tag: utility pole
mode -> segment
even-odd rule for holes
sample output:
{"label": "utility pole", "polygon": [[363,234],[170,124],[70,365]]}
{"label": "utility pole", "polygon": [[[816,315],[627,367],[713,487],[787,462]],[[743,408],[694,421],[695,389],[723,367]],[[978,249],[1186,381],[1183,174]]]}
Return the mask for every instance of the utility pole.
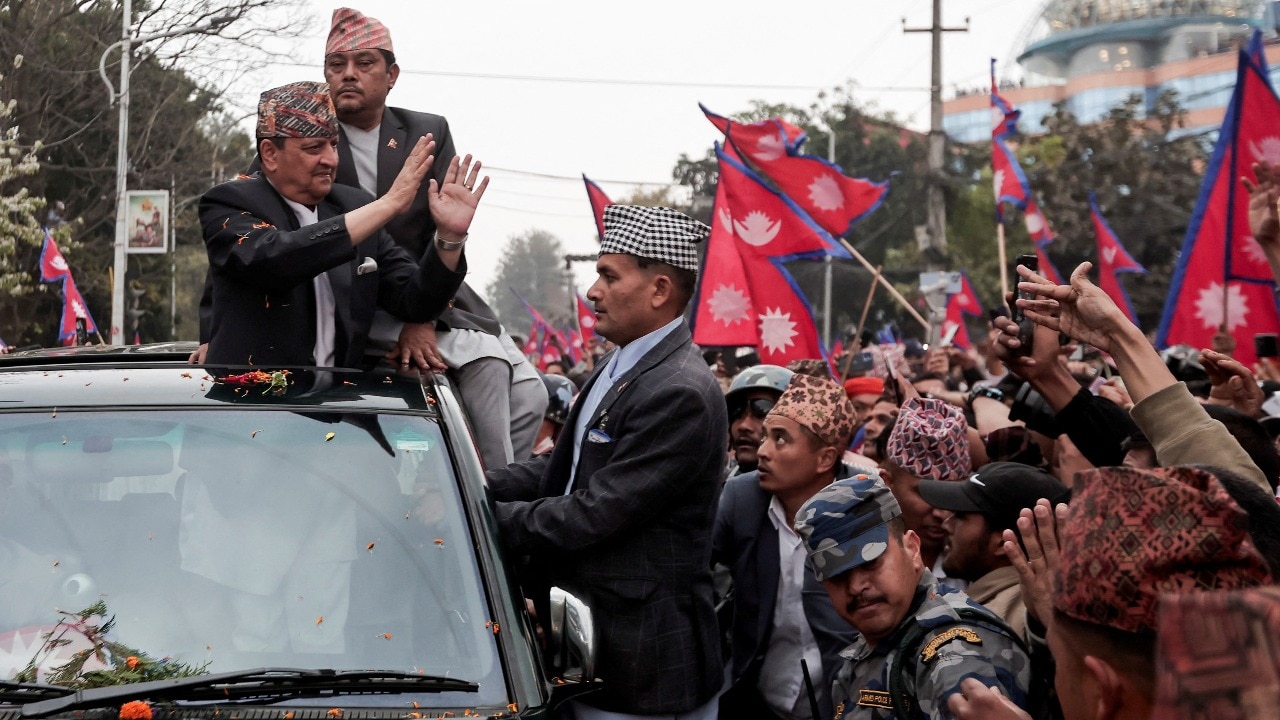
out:
{"label": "utility pole", "polygon": [[933,0],[933,15],[932,26],[925,28],[908,28],[905,16],[902,20],[904,33],[930,33],[932,37],[931,120],[929,135],[928,160],[929,179],[927,195],[928,221],[927,226],[928,246],[924,248],[926,265],[931,270],[942,270],[947,251],[945,201],[942,184],[945,158],[945,134],[943,128],[942,95],[942,34],[948,32],[967,32],[969,28],[969,18],[965,17],[965,27],[948,28],[942,25],[941,6],[943,0]]}

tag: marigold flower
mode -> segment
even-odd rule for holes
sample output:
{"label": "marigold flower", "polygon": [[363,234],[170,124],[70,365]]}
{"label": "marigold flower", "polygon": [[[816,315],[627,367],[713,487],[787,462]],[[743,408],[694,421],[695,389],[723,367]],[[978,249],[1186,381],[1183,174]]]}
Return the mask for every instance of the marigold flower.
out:
{"label": "marigold flower", "polygon": [[125,663],[128,669],[135,669],[138,665],[140,661],[136,656],[127,656]]}
{"label": "marigold flower", "polygon": [[327,711],[328,717],[337,718],[343,717],[343,713],[342,709],[338,708],[332,708]]}
{"label": "marigold flower", "polygon": [[144,701],[130,701],[122,705],[119,715],[120,720],[151,720],[153,714],[150,704]]}

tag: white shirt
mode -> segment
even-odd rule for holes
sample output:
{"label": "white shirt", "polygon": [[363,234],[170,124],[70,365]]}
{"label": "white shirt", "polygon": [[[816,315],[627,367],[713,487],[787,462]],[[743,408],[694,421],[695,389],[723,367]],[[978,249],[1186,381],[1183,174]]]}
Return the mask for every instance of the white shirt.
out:
{"label": "white shirt", "polygon": [[[322,272],[313,279],[316,309],[315,322],[316,341],[313,352],[315,366],[320,367],[333,367],[335,363],[336,333],[336,301],[327,273]],[[316,210],[282,197],[293,211],[301,228],[318,222],[318,214]]]}
{"label": "white shirt", "polygon": [[636,366],[639,360],[657,345],[679,326],[684,318],[678,316],[668,324],[618,348],[611,356],[587,394],[579,400],[582,406],[574,427],[574,442],[573,465],[569,479],[564,491],[565,496],[571,492],[582,445],[589,420],[617,379]]}
{"label": "white shirt", "polygon": [[372,195],[377,196],[377,154],[380,131],[380,125],[366,131],[345,123],[340,123],[347,138],[357,174],[359,186]]}
{"label": "white shirt", "polygon": [[800,664],[802,659],[807,663],[810,678],[819,692],[823,677],[821,656],[803,608],[802,599],[806,554],[802,541],[786,518],[781,502],[775,496],[768,507],[768,517],[777,534],[779,553],[779,576],[769,641],[759,675],[757,689],[774,714],[786,718],[809,720],[811,713]]}

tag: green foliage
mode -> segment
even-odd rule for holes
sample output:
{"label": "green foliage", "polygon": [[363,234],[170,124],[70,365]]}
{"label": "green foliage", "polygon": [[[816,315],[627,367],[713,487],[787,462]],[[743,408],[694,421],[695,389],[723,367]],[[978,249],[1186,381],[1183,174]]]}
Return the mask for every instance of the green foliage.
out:
{"label": "green foliage", "polygon": [[[138,649],[109,639],[108,635],[114,627],[115,617],[109,616],[105,601],[99,600],[79,612],[60,611],[62,617],[54,628],[43,636],[44,642],[24,669],[13,679],[17,682],[35,683],[41,680],[38,676],[40,665],[60,648],[73,644],[76,634],[88,641],[89,647],[75,652],[67,662],[53,669],[43,681],[77,690],[201,675],[207,672],[208,663],[193,665],[177,662],[168,658],[157,659]],[[100,669],[85,670],[91,661],[106,666]]]}
{"label": "green foliage", "polygon": [[486,288],[487,299],[508,331],[517,334],[525,334],[530,324],[528,311],[512,291],[517,292],[538,309],[552,323],[565,323],[576,315],[565,269],[564,251],[558,238],[543,230],[530,230],[523,234],[510,237],[503,251],[495,278]]}
{"label": "green foliage", "polygon": [[[115,207],[118,104],[110,104],[97,65],[103,51],[121,38],[121,8],[114,0],[40,0],[36,2],[0,3],[0,59],[21,58],[0,87],[0,103],[18,101],[5,127],[20,127],[25,138],[41,138],[44,144],[22,147],[37,158],[41,169],[20,181],[30,196],[65,205],[58,243],[104,336],[110,323]],[[186,35],[134,46],[131,56],[128,188],[172,191],[176,214],[176,244],[204,251],[194,203],[211,185],[233,178],[253,158],[252,144],[222,100],[223,86],[264,57],[255,40],[298,21],[301,15],[287,13],[299,0],[225,0],[212,6],[201,0],[134,0],[134,23],[140,32],[188,27],[217,15],[235,18],[218,35]],[[12,344],[55,344],[60,307],[56,285],[37,289],[38,246],[20,243],[11,254],[0,253],[0,277],[13,276],[13,288],[0,287],[0,336]],[[170,338],[171,255],[130,255],[127,272],[129,283],[145,289],[139,330],[145,341]],[[107,75],[117,85],[121,55],[117,48],[106,56]],[[179,318],[193,318],[196,307],[188,292],[178,304]],[[187,291],[202,284],[203,272],[178,282]],[[187,322],[185,338],[194,338],[194,323]],[[226,73],[215,83],[214,72]],[[36,214],[36,227],[46,219]]]}

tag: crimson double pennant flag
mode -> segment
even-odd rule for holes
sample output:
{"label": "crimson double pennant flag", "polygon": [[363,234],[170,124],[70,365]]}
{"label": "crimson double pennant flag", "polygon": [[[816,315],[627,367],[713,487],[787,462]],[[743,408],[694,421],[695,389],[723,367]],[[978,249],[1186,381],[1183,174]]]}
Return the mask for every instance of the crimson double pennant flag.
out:
{"label": "crimson double pennant flag", "polygon": [[41,283],[63,282],[63,303],[59,327],[58,342],[63,345],[74,344],[77,333],[77,320],[81,319],[85,321],[86,334],[96,334],[98,330],[85,301],[77,287],[68,264],[50,233],[46,228],[40,259]]}
{"label": "crimson double pennant flag", "polygon": [[728,147],[723,151],[735,160],[747,159],[777,186],[781,193],[823,230],[838,238],[847,235],[855,224],[879,207],[888,191],[888,183],[845,176],[839,166],[819,157],[802,153],[799,149],[807,137],[797,126],[775,118],[749,124],[739,123],[715,114],[702,107],[704,113],[713,124],[725,133]]}
{"label": "crimson double pennant flag", "polygon": [[537,345],[539,356],[539,370],[545,370],[547,363],[560,359],[568,354],[571,344],[529,301],[513,288],[509,288],[521,302],[529,313],[532,321],[530,332],[530,338],[526,348],[532,343],[535,335],[540,336]]}
{"label": "crimson double pennant flag", "polygon": [[1098,207],[1095,194],[1091,192],[1089,198],[1092,219],[1096,235],[1098,253],[1097,257],[1098,285],[1125,314],[1129,321],[1135,325],[1139,324],[1136,315],[1127,294],[1118,281],[1117,273],[1134,273],[1147,274],[1147,270],[1133,258],[1122,245],[1118,237],[1103,217]]}
{"label": "crimson double pennant flag", "polygon": [[966,272],[961,271],[961,291],[948,295],[945,318],[942,324],[942,336],[952,335],[952,344],[963,349],[967,349],[972,345],[964,316],[981,316],[984,311],[982,304],[976,293]]}
{"label": "crimson double pennant flag", "polygon": [[1028,196],[1027,203],[1024,213],[1024,220],[1038,260],[1039,274],[1055,284],[1065,284],[1062,276],[1048,255],[1047,248],[1055,239],[1046,218],[1033,197]]}
{"label": "crimson double pennant flag", "polygon": [[706,259],[698,284],[693,322],[694,342],[703,345],[756,346],[762,363],[784,365],[791,360],[828,357],[817,334],[811,307],[783,263],[798,259],[825,256],[850,257],[848,252],[787,196],[768,187],[758,175],[717,145],[720,172]]}
{"label": "crimson double pennant flag", "polygon": [[591,181],[583,173],[583,178],[598,234],[598,241],[603,242],[604,227],[603,218],[604,208],[614,203],[595,182]]}
{"label": "crimson double pennant flag", "polygon": [[[1182,344],[1208,348],[1212,337],[1221,327],[1233,334],[1240,330],[1250,334],[1280,331],[1280,318],[1275,295],[1275,283],[1263,250],[1248,228],[1248,194],[1239,181],[1242,174],[1251,172],[1252,164],[1262,161],[1280,166],[1280,130],[1275,121],[1280,115],[1280,100],[1272,87],[1260,48],[1260,34],[1256,33],[1248,51],[1240,52],[1236,84],[1177,263],[1156,338],[1158,347]],[[1237,338],[1236,359],[1250,366],[1257,361],[1253,343],[1246,336]]]}
{"label": "crimson double pennant flag", "polygon": [[575,293],[579,334],[582,342],[585,345],[598,337],[594,329],[597,321],[594,311],[580,293]]}
{"label": "crimson double pennant flag", "polygon": [[1006,143],[1007,139],[1017,133],[1017,124],[1021,111],[1016,109],[999,94],[995,73],[996,59],[991,59],[991,86],[990,97],[993,110],[992,151],[993,182],[997,222],[1003,222],[1003,204],[1008,203],[1022,209],[1027,208],[1030,195],[1029,183],[1016,157]]}

